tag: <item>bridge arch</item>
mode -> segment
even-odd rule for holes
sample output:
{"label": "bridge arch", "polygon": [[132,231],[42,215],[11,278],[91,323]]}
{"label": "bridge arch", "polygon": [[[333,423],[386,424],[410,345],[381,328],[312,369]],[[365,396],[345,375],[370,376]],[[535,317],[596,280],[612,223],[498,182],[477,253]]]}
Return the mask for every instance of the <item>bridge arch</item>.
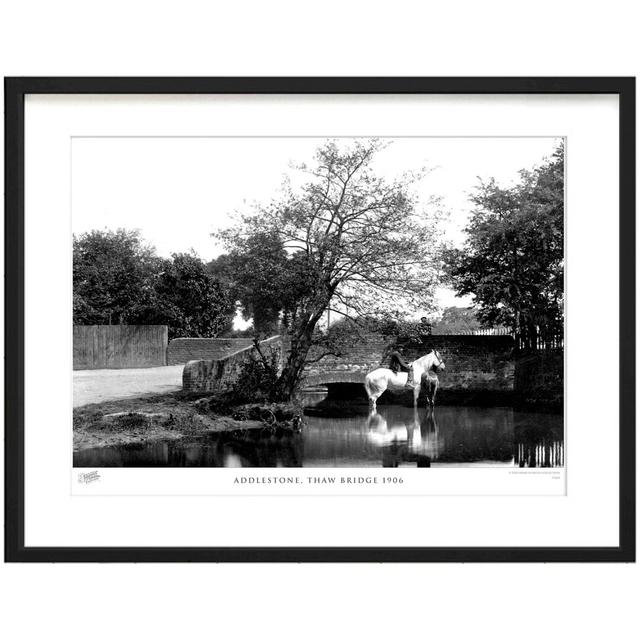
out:
{"label": "bridge arch", "polygon": [[313,387],[318,386],[336,384],[364,384],[366,373],[361,371],[332,371],[306,376],[302,381],[301,388]]}

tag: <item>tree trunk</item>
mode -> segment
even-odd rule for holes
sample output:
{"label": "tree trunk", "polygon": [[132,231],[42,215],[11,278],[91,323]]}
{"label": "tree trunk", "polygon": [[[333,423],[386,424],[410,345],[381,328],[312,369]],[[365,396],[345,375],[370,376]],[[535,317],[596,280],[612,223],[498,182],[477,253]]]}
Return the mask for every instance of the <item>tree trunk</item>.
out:
{"label": "tree trunk", "polygon": [[301,376],[311,344],[311,330],[305,330],[302,335],[296,337],[292,340],[291,349],[288,357],[276,386],[276,400],[281,401],[288,401],[292,396],[295,391]]}
{"label": "tree trunk", "polygon": [[276,386],[275,397],[274,399],[278,401],[286,401],[290,400],[296,389],[301,377],[306,361],[307,356],[312,344],[314,329],[328,303],[328,299],[324,304],[320,304],[308,318],[307,322],[301,322],[300,328],[292,338],[291,345],[291,350],[288,357]]}

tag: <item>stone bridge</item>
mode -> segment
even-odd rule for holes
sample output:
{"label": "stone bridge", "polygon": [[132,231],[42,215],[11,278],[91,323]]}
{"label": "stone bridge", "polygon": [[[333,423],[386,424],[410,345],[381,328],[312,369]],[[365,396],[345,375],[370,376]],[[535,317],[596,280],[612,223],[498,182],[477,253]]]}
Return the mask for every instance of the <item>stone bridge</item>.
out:
{"label": "stone bridge", "polygon": [[[405,354],[409,360],[416,359],[434,348],[438,350],[446,365],[446,371],[439,375],[441,392],[452,397],[461,395],[467,397],[491,396],[494,402],[497,397],[509,396],[514,391],[514,342],[510,336],[476,335],[443,335],[427,337],[422,344],[404,344]],[[301,388],[324,386],[339,388],[345,385],[362,385],[367,372],[381,366],[388,343],[381,335],[374,334],[360,340],[342,357],[330,355],[314,362],[318,355],[312,351],[309,355],[310,364],[306,367]],[[253,346],[244,346],[222,357],[191,361],[186,364],[183,375],[183,389],[193,391],[217,391],[230,387],[236,379],[246,359],[258,357]],[[275,356],[280,367],[283,363],[287,352],[287,344],[279,335],[262,342],[262,351]]]}
{"label": "stone bridge", "polygon": [[306,375],[305,376],[302,383],[303,388],[315,387],[336,384],[363,384],[365,380],[366,372],[358,370],[346,371],[330,371]]}

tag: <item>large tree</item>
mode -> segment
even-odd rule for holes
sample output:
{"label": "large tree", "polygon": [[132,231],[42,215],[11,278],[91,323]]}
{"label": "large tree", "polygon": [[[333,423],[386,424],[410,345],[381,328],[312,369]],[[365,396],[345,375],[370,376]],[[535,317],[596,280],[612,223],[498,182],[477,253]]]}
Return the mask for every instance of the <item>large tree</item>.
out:
{"label": "large tree", "polygon": [[297,167],[307,179],[298,189],[286,183],[280,198],[241,218],[235,226],[218,234],[233,252],[244,253],[253,239],[262,234],[279,239],[288,255],[287,267],[279,284],[291,339],[291,350],[278,382],[278,395],[285,398],[291,395],[299,382],[313,339],[316,326],[327,310],[352,318],[394,312],[399,315],[430,307],[438,265],[435,214],[419,210],[417,197],[411,189],[418,177],[413,175],[390,179],[378,175],[375,170],[375,156],[385,146],[376,139],[347,145],[327,142],[316,151],[314,164]]}
{"label": "large tree", "polygon": [[213,337],[231,326],[234,313],[234,307],[223,285],[208,272],[202,260],[193,254],[174,254],[171,259],[164,259],[157,256],[154,248],[144,243],[138,231],[119,229],[115,231],[95,230],[73,238],[73,312],[75,324],[168,324],[170,338],[182,336],[199,337]]}
{"label": "large tree", "polygon": [[289,259],[282,240],[276,232],[258,232],[249,236],[231,250],[228,254],[224,254],[208,263],[208,271],[225,283],[233,300],[239,303],[245,320],[253,319],[254,332],[263,337],[277,332],[281,313],[284,309],[289,288]]}
{"label": "large tree", "polygon": [[198,256],[192,253],[172,254],[171,260],[162,260],[160,268],[153,278],[154,297],[147,305],[140,305],[132,315],[133,320],[141,324],[166,324],[169,328],[169,337],[214,337],[231,328],[234,312],[234,305],[225,288],[209,273],[205,264]]}
{"label": "large tree", "polygon": [[564,147],[560,145],[549,160],[534,170],[521,172],[520,183],[508,188],[500,187],[493,179],[481,184],[472,199],[475,206],[468,228],[466,244],[462,249],[452,251],[448,257],[448,271],[459,294],[473,294],[480,321],[489,325],[501,324],[512,328],[524,348],[533,347],[539,339],[551,340],[561,332],[563,324],[564,280],[563,244],[564,240]]}
{"label": "large tree", "polygon": [[114,231],[106,230],[95,230],[73,237],[73,319],[75,324],[125,324],[130,322],[140,306],[150,304],[155,295],[153,288],[153,274],[157,272],[160,262],[153,247],[145,244],[138,230],[118,229]]}

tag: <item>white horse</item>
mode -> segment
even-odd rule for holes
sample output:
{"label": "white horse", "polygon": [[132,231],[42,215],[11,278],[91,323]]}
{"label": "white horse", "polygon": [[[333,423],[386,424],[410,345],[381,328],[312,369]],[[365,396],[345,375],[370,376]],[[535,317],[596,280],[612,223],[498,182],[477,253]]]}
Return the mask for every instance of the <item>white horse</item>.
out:
{"label": "white horse", "polygon": [[[377,399],[388,389],[392,391],[399,391],[405,389],[409,373],[403,372],[394,373],[390,368],[381,367],[368,373],[365,378],[365,387],[369,400],[370,409],[375,411]],[[428,376],[431,382],[436,373],[445,369],[444,363],[439,353],[434,349],[428,354],[414,361],[409,365],[413,371],[413,381],[414,407],[417,407],[423,376]],[[435,394],[429,393],[428,403],[432,406]],[[429,384],[429,392],[431,389],[431,384]]]}

